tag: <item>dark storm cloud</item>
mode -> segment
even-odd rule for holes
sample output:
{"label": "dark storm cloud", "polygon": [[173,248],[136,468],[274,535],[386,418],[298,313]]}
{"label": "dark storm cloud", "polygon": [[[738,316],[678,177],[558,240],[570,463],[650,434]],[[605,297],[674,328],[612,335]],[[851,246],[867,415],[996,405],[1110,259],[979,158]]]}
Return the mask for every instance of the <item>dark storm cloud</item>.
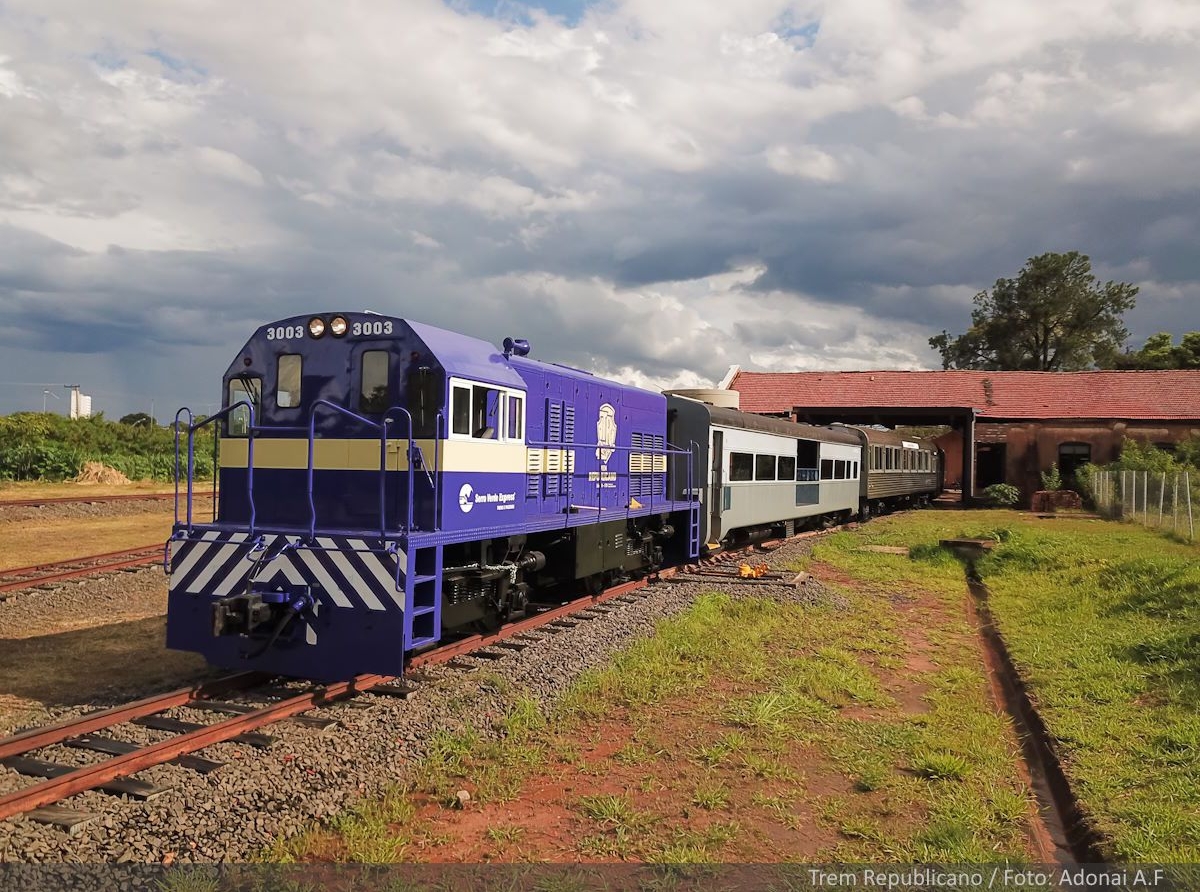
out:
{"label": "dark storm cloud", "polygon": [[[1169,0],[1134,7],[1098,2],[1084,26],[1067,6],[1015,7],[1002,23],[973,3],[908,8],[861,0],[825,6],[755,0],[737,6],[642,0],[596,6],[572,22],[460,15],[433,1],[374,8],[255,4],[224,20],[181,6],[118,5],[104,13],[73,0],[7,6],[0,30],[0,310],[12,322],[0,331],[0,384],[93,358],[97,386],[131,393],[148,374],[199,400],[253,327],[275,318],[324,309],[378,309],[498,341],[508,334],[530,337],[540,357],[598,369],[631,370],[653,381],[718,379],[730,362],[775,368],[933,364],[927,336],[968,325],[971,296],[1046,249],[1089,252],[1099,275],[1141,283],[1139,306],[1128,318],[1135,340],[1160,329],[1198,329],[1200,206],[1200,105],[1193,95],[1200,24]],[[811,23],[794,36],[780,22]]]}

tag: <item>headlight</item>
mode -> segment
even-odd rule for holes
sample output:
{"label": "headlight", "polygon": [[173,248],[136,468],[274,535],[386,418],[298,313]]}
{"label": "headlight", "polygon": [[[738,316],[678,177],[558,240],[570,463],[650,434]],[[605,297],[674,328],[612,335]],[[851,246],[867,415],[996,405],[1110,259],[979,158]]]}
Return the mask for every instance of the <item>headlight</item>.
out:
{"label": "headlight", "polygon": [[311,337],[316,338],[320,338],[325,333],[326,325],[323,319],[319,317],[314,317],[308,321],[308,330]]}
{"label": "headlight", "polygon": [[334,316],[330,322],[330,330],[333,336],[340,337],[344,336],[347,332],[348,326],[346,319],[340,316]]}

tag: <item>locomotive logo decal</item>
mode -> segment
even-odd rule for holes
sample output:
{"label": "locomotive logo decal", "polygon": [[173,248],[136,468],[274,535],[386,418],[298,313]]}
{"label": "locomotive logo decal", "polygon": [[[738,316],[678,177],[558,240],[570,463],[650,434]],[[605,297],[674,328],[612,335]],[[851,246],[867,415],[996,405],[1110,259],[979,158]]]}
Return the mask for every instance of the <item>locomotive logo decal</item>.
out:
{"label": "locomotive logo decal", "polygon": [[614,407],[608,403],[604,403],[600,406],[597,424],[597,443],[596,456],[600,459],[602,471],[606,472],[608,468],[608,461],[615,450],[617,431]]}
{"label": "locomotive logo decal", "polygon": [[474,505],[474,496],[472,487],[469,483],[465,483],[460,489],[459,496],[459,504],[460,510],[464,513],[469,513],[472,509]]}

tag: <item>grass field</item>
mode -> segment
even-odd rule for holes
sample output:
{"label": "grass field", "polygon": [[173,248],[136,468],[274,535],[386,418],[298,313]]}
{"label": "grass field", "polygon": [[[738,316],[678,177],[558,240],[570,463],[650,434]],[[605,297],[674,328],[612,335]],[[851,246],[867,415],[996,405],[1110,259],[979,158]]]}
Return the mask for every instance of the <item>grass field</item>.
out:
{"label": "grass field", "polygon": [[[946,564],[944,585],[928,588],[917,571],[906,583],[863,584],[841,577],[826,580],[834,598],[814,606],[709,594],[600,671],[582,676],[548,717],[514,690],[499,740],[474,729],[434,737],[428,758],[407,786],[324,829],[279,846],[267,855],[270,860],[395,861],[500,860],[700,862],[1037,860],[1031,833],[1032,807],[1010,726],[991,704],[975,635],[963,608],[962,568]],[[467,809],[455,808],[457,791],[466,789],[473,797]]]}
{"label": "grass field", "polygon": [[[962,568],[935,545],[943,537],[990,535],[1000,539],[1000,546],[977,567],[991,592],[991,610],[1054,742],[1082,810],[1102,837],[1105,854],[1121,860],[1193,862],[1200,860],[1200,570],[1196,548],[1132,525],[1062,518],[1042,520],[1009,512],[932,512],[882,519],[851,535],[841,535],[818,547],[817,556],[863,579],[922,579],[927,586],[962,586]],[[858,552],[853,549],[864,543],[913,546],[913,558]]]}

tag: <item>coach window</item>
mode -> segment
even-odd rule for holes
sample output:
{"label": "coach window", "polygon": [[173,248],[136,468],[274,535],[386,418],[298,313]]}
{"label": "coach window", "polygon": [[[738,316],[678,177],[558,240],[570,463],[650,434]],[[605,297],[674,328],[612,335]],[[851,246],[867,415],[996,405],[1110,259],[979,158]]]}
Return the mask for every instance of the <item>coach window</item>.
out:
{"label": "coach window", "polygon": [[250,405],[253,406],[256,422],[260,404],[259,397],[262,382],[257,378],[247,376],[229,381],[228,389],[228,406],[235,406],[238,402],[248,403],[250,406],[244,405],[232,409],[227,417],[227,426],[226,435],[232,437],[248,437],[251,420]]}
{"label": "coach window", "polygon": [[851,465],[850,479],[859,479],[859,462],[854,460]]}
{"label": "coach window", "polygon": [[835,460],[834,479],[843,480],[847,478],[847,462],[844,460]]}
{"label": "coach window", "polygon": [[359,412],[374,414],[385,412],[389,407],[389,351],[373,350],[364,352],[361,357]]}
{"label": "coach window", "polygon": [[778,458],[778,479],[782,481],[794,481],[796,478],[796,459],[791,457],[784,457],[782,456]]}
{"label": "coach window", "polygon": [[523,397],[510,394],[507,398],[507,438],[511,440],[521,440],[523,435]]}
{"label": "coach window", "polygon": [[760,481],[772,481],[776,479],[776,456],[770,455],[757,455],[755,458],[755,472],[754,479]]}
{"label": "coach window", "polygon": [[277,408],[294,408],[300,406],[300,397],[302,374],[302,357],[297,354],[283,354],[277,358],[277,373],[276,404]]}
{"label": "coach window", "polygon": [[754,456],[750,454],[734,452],[730,454],[730,480],[734,482],[743,481],[749,481],[753,479],[754,461]]}
{"label": "coach window", "polygon": [[797,445],[797,451],[796,462],[798,470],[797,475],[797,480],[810,481],[818,479],[817,474],[819,466],[819,445],[816,441],[798,440]]}
{"label": "coach window", "polygon": [[828,480],[833,479],[834,471],[834,461],[831,459],[823,459],[821,462],[821,471],[820,478],[823,480]]}

